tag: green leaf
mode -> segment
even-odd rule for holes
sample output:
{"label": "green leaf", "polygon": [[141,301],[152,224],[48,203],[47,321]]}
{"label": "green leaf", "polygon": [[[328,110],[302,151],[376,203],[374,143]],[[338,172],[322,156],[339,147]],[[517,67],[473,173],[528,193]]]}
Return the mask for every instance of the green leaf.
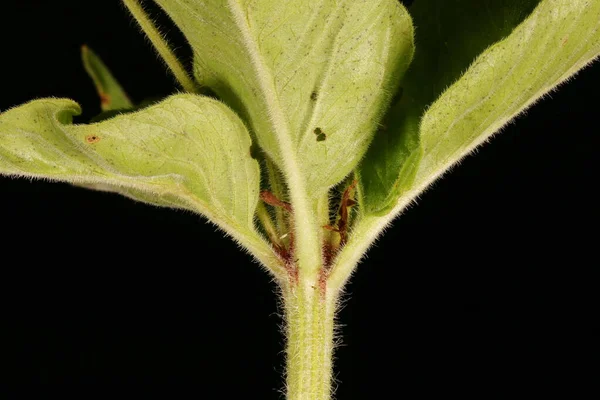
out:
{"label": "green leaf", "polygon": [[[367,155],[360,171],[363,177],[363,195],[367,205],[366,212],[379,215],[388,211],[396,205],[399,197],[416,194],[521,112],[595,58],[600,52],[600,35],[598,25],[600,18],[600,2],[584,0],[571,1],[553,0],[535,1],[505,0],[500,2],[488,0],[468,5],[464,1],[419,0],[411,9],[417,29],[417,54],[405,81],[403,100],[406,106],[391,117],[395,131],[407,124],[412,127],[402,134],[412,137],[397,136],[388,144],[384,158],[375,159],[383,153],[375,152],[387,138],[379,136],[374,140],[373,153]],[[381,179],[373,172],[384,168],[390,164],[398,173],[389,172]],[[408,151],[405,142],[414,143],[416,136],[421,144]],[[413,173],[406,178],[401,170],[409,165]],[[483,52],[472,61],[479,51]],[[419,134],[415,135],[417,123]],[[366,175],[372,182],[364,180]],[[415,169],[415,160],[419,160]]]}
{"label": "green leaf", "polygon": [[88,47],[84,45],[81,49],[82,60],[86,71],[93,81],[101,101],[101,109],[104,111],[124,109],[131,109],[133,105],[121,86],[101,59]]}
{"label": "green leaf", "polygon": [[248,247],[256,246],[260,239],[254,229],[253,219],[259,196],[259,170],[257,162],[250,156],[250,136],[240,119],[222,103],[201,96],[184,94],[173,96],[149,108],[90,125],[71,125],[72,117],[80,113],[80,108],[74,101],[62,99],[42,99],[11,109],[0,115],[0,174],[41,178],[88,185],[97,189],[115,191],[141,201],[155,205],[189,209],[203,214]]}
{"label": "green leaf", "polygon": [[416,40],[418,51],[407,77],[404,93],[409,97],[414,99],[420,112],[424,111],[425,107],[433,103],[448,87],[459,79],[478,56],[484,52],[488,47],[510,35],[512,31],[530,15],[540,0],[452,0],[418,0],[409,10],[417,27]]}
{"label": "green leaf", "polygon": [[377,133],[370,148],[358,169],[363,196],[362,209],[366,214],[381,215],[390,211],[404,193],[412,187],[422,153],[419,144],[419,125],[426,108],[447,88],[459,78],[478,55],[491,45],[505,37],[530,14],[539,0],[483,0],[479,1],[465,0],[418,0],[409,9],[416,28],[416,54],[402,84],[401,99],[389,110],[383,123],[386,128]]}
{"label": "green leaf", "polygon": [[514,117],[593,60],[600,54],[600,1],[580,0],[544,0],[525,21],[514,30],[509,37],[486,50],[471,66],[458,82],[450,87],[426,112],[421,123],[421,145],[423,149],[423,158],[416,176],[417,185],[427,184],[486,140]]}
{"label": "green leaf", "polygon": [[406,97],[391,107],[381,127],[378,131],[367,153],[356,171],[360,183],[358,190],[360,194],[359,205],[361,212],[366,215],[383,215],[388,213],[395,205],[402,194],[412,186],[422,154],[419,142],[419,113],[413,100]]}
{"label": "green leaf", "polygon": [[200,83],[211,88],[246,120],[261,147],[293,183],[295,177],[305,183],[309,198],[321,193],[340,181],[351,172],[365,152],[378,122],[412,57],[413,39],[411,19],[405,9],[396,0],[355,0],[323,1],[259,0],[251,2],[239,0],[176,0],[156,0],[183,32],[193,47],[195,76]]}

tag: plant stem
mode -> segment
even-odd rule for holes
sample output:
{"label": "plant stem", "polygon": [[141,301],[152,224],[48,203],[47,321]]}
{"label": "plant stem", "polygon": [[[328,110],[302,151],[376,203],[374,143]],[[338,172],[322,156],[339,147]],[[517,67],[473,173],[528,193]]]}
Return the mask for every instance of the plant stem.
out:
{"label": "plant stem", "polygon": [[338,290],[330,290],[320,283],[301,280],[285,284],[283,290],[283,298],[285,311],[287,342],[287,374],[286,378],[287,400],[329,400],[331,396],[332,361],[333,351],[334,319],[338,294]]}
{"label": "plant stem", "polygon": [[192,93],[197,92],[197,86],[189,76],[185,69],[169,46],[168,44],[140,4],[138,0],[123,0],[123,2],[140,26],[142,30],[147,36],[157,51],[182,87],[186,91]]}
{"label": "plant stem", "polygon": [[[264,159],[271,192],[280,200],[286,200],[285,186],[283,181],[284,179],[276,165],[271,160],[267,155]],[[274,211],[275,213],[275,222],[279,233],[287,233],[287,230],[292,228],[287,226],[284,215],[284,209],[280,207],[276,207]]]}
{"label": "plant stem", "polygon": [[280,239],[276,228],[266,208],[265,207],[263,202],[259,202],[257,206],[256,213],[259,221],[264,229],[272,244],[282,246],[283,244]]}

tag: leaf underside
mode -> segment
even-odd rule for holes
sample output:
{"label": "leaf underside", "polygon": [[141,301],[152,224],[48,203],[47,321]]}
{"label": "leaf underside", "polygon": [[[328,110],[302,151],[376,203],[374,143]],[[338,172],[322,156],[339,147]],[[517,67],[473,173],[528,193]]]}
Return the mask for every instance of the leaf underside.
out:
{"label": "leaf underside", "polygon": [[96,189],[113,191],[150,204],[193,210],[206,216],[231,234],[233,229],[243,233],[254,232],[253,220],[259,192],[259,172],[257,163],[250,155],[250,137],[243,124],[233,112],[217,101],[196,95],[176,95],[146,109],[89,125],[72,125],[72,116],[80,114],[80,108],[75,102],[63,99],[49,99],[37,100],[9,110],[0,115],[0,175],[37,177],[85,185]]}
{"label": "leaf underside", "polygon": [[246,120],[263,151],[285,173],[289,173],[295,163],[304,176],[309,193],[321,193],[339,182],[352,171],[366,150],[376,126],[412,56],[413,48],[412,26],[408,12],[395,0],[292,1],[288,0],[227,1],[217,0],[157,0],[158,4],[165,10],[180,28],[193,47],[195,76],[201,84],[209,87]]}
{"label": "leaf underside", "polygon": [[[418,0],[410,9],[416,28],[417,51],[411,69],[405,74],[414,53],[412,21],[405,8],[394,0],[293,1],[289,0],[156,0],[181,29],[193,48],[195,79],[216,93],[224,103],[195,94],[175,95],[149,107],[135,111],[122,88],[99,58],[85,47],[81,57],[101,96],[103,110],[129,109],[129,113],[88,125],[72,125],[72,118],[81,111],[75,102],[62,99],[39,99],[0,114],[0,174],[44,178],[114,192],[151,204],[187,209],[203,214],[233,236],[258,244],[252,252],[272,255],[272,249],[263,243],[253,224],[259,198],[260,166],[251,154],[251,136],[263,152],[255,152],[267,171],[263,181],[281,201],[295,186],[303,188],[289,208],[303,213],[295,227],[286,226],[282,211],[274,223],[282,233],[296,228],[296,250],[304,247],[303,261],[318,265],[323,234],[314,234],[302,244],[300,239],[322,229],[321,220],[310,221],[327,191],[356,172],[360,212],[364,216],[381,216],[399,208],[505,124],[600,54],[600,0],[492,0],[472,1]],[[342,219],[345,233],[351,203],[347,200]]]}
{"label": "leaf underside", "polygon": [[533,1],[529,0],[487,0],[475,3],[468,1],[418,0],[410,9],[416,28],[416,55],[403,83],[401,99],[388,112],[384,124],[387,129],[378,133],[359,169],[364,214],[381,215],[390,211],[408,191],[413,196],[522,111],[600,54],[600,2],[585,0],[568,1],[562,0]]}

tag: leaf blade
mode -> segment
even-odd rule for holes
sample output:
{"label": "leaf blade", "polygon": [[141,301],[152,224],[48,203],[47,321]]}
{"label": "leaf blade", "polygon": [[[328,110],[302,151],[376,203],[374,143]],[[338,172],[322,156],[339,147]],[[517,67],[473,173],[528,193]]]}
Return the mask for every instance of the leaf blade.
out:
{"label": "leaf blade", "polygon": [[[322,222],[328,218],[326,204],[328,190],[350,173],[364,153],[374,131],[374,123],[367,129],[360,129],[369,121],[377,121],[387,104],[398,74],[405,67],[412,41],[412,27],[407,11],[396,0],[311,0],[300,2],[289,0],[259,0],[250,2],[239,0],[157,0],[157,2],[183,32],[193,49],[195,77],[201,85],[208,86],[246,122],[261,149],[285,177],[288,199],[294,208],[293,231],[297,233],[294,247],[296,264],[308,277],[315,278],[323,261],[321,252],[324,236]],[[344,64],[345,58],[355,62],[357,67],[336,75],[335,63]],[[334,119],[338,122],[335,126],[317,125]],[[342,97],[349,102],[349,106],[335,102]],[[346,132],[344,122],[352,126]]]}
{"label": "leaf blade", "polygon": [[123,109],[131,109],[133,105],[131,101],[120,84],[99,56],[87,46],[85,44],[81,49],[82,62],[86,71],[92,80],[100,97],[101,109],[105,111]]}
{"label": "leaf blade", "polygon": [[[501,127],[544,95],[571,77],[578,71],[600,57],[600,27],[597,23],[600,19],[600,2],[580,0],[574,1],[544,0],[526,20],[509,36],[483,53],[456,83],[447,89],[438,101],[429,108],[419,128],[421,136],[425,136],[429,146],[440,141],[440,132],[447,134],[451,125],[458,125],[447,115],[462,115],[473,106],[473,99],[459,97],[466,84],[475,82],[474,78],[478,76],[482,79],[484,95],[479,97],[483,105],[488,99],[485,90],[495,83],[494,77],[501,80],[507,74],[499,66],[495,74],[481,72],[482,65],[492,59],[504,57],[507,46],[516,41],[527,39],[530,43],[538,41],[543,47],[537,53],[544,49],[551,60],[545,64],[543,57],[530,59],[529,68],[518,69],[523,77],[529,72],[537,75],[528,86],[513,85],[502,97],[508,99],[516,92],[512,106],[502,109],[504,116],[491,122],[484,117],[479,123],[486,122],[485,129],[473,130],[464,129],[456,144],[440,157],[442,162],[438,162],[428,147],[422,145],[423,157],[414,180],[398,199],[393,209],[384,215],[362,215],[353,228],[353,235],[334,261],[330,275],[331,284],[342,286],[366,251],[390,223],[434,181],[463,157],[488,138]],[[452,114],[446,113],[448,104],[455,104],[457,112]],[[566,43],[563,28],[572,31]],[[572,23],[558,26],[559,22],[570,18]],[[548,68],[552,68],[552,72],[548,74]],[[524,56],[530,54],[518,53]]]}
{"label": "leaf blade", "polygon": [[[389,0],[365,1],[313,1],[301,2],[264,0],[248,3],[230,0],[225,7],[221,1],[211,0],[200,3],[190,0],[169,1],[157,0],[158,4],[167,12],[187,37],[195,53],[195,76],[200,83],[210,87],[247,121],[262,148],[284,173],[293,168],[303,171],[309,192],[322,192],[340,181],[349,174],[365,152],[376,125],[389,101],[389,97],[412,57],[412,26],[408,13],[398,2]],[[323,134],[315,133],[318,127]]]}
{"label": "leaf blade", "polygon": [[216,224],[246,247],[266,265],[275,266],[273,252],[256,231],[254,225],[254,215],[258,200],[260,178],[258,164],[250,155],[251,140],[245,127],[236,115],[220,102],[196,95],[186,94],[172,96],[160,103],[140,111],[123,115],[91,125],[71,125],[73,116],[81,112],[76,102],[63,99],[48,99],[36,100],[0,114],[0,174],[5,175],[34,177],[95,186],[127,195],[138,200],[157,205],[188,209],[200,213]]}
{"label": "leaf blade", "polygon": [[[508,37],[486,50],[470,67],[460,80],[441,95],[425,114],[421,123],[421,140],[424,154],[422,163],[417,174],[417,181],[424,182],[439,174],[462,158],[516,116],[595,58],[600,54],[600,29],[597,22],[600,18],[600,3],[580,0],[566,2],[562,0],[544,0],[524,22]],[[454,110],[448,115],[448,109]],[[474,86],[477,90],[469,91]]]}
{"label": "leaf blade", "polygon": [[412,188],[421,156],[419,124],[426,109],[443,91],[460,77],[478,55],[491,45],[506,36],[530,14],[539,0],[484,0],[476,2],[469,0],[418,0],[409,9],[416,28],[416,55],[403,81],[399,99],[387,113],[383,123],[385,127],[377,132],[367,153],[357,169],[364,198],[361,211],[368,215],[382,215],[393,209],[401,196]]}

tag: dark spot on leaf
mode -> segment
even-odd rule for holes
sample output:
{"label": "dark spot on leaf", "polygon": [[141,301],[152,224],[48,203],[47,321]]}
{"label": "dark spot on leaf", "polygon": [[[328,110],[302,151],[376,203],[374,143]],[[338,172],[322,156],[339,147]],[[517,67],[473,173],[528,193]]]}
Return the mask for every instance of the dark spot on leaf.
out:
{"label": "dark spot on leaf", "polygon": [[318,100],[317,99],[317,97],[318,95],[316,91],[313,91],[310,96],[310,99],[314,101]]}
{"label": "dark spot on leaf", "polygon": [[313,131],[316,136],[316,140],[319,142],[326,140],[326,135],[321,128],[317,127]]}
{"label": "dark spot on leaf", "polygon": [[96,135],[89,135],[85,137],[86,142],[92,144],[92,143],[96,143],[100,141],[100,137]]}

